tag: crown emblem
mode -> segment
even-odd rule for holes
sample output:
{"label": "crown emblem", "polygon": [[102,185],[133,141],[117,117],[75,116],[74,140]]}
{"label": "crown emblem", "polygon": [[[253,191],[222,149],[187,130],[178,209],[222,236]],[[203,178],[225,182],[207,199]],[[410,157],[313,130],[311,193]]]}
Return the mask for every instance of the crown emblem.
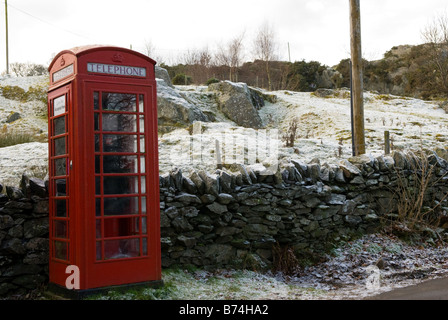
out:
{"label": "crown emblem", "polygon": [[122,55],[118,53],[117,53],[113,55],[112,60],[112,61],[117,62],[122,62],[124,58],[123,55]]}

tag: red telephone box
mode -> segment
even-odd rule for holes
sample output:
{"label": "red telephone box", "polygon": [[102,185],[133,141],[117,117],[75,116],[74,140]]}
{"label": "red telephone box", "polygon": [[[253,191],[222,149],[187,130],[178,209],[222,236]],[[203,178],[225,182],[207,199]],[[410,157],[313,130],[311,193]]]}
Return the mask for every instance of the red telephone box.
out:
{"label": "red telephone box", "polygon": [[50,285],[65,288],[68,277],[76,274],[66,273],[67,266],[77,266],[79,271],[79,289],[75,287],[75,292],[113,286],[147,283],[161,283],[160,225],[156,84],[153,60],[137,52],[119,47],[87,46],[62,51],[54,58],[49,68],[50,76],[50,87],[48,93],[49,141],[49,156],[50,246],[49,269]]}

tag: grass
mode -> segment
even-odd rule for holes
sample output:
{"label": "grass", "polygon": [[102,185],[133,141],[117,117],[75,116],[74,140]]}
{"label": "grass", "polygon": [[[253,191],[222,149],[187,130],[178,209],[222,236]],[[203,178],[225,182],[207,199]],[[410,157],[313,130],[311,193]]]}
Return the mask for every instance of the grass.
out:
{"label": "grass", "polygon": [[273,276],[247,270],[226,270],[206,271],[201,269],[189,268],[172,268],[164,269],[162,273],[164,284],[161,288],[149,288],[135,289],[121,292],[117,291],[110,291],[102,295],[91,296],[88,300],[224,300],[237,300],[270,299],[294,297],[302,295],[311,295],[315,296],[323,293],[318,290],[303,288],[293,284],[289,284],[275,278]]}
{"label": "grass", "polygon": [[24,133],[11,133],[5,132],[7,133],[0,133],[0,148],[31,142],[36,142],[36,138],[33,135]]}

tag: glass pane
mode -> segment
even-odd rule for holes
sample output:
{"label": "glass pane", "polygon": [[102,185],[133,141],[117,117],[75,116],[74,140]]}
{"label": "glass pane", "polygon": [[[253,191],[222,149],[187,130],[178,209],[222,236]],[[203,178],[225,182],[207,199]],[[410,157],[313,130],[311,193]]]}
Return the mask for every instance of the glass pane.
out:
{"label": "glass pane", "polygon": [[139,239],[122,239],[118,240],[114,240],[104,241],[105,259],[114,259],[127,258],[136,257],[140,256],[139,251]]}
{"label": "glass pane", "polygon": [[103,152],[116,152],[137,153],[137,136],[133,135],[103,135]]}
{"label": "glass pane", "polygon": [[99,92],[95,92],[93,93],[94,105],[94,110],[98,110],[99,108]]}
{"label": "glass pane", "polygon": [[95,199],[96,203],[96,205],[95,212],[96,216],[101,216],[101,199],[97,198],[99,199]]}
{"label": "glass pane", "polygon": [[139,222],[138,224],[139,219],[136,217],[131,218],[108,218],[103,220],[104,226],[104,238],[121,237],[126,237],[140,234],[139,233]]}
{"label": "glass pane", "polygon": [[95,173],[101,173],[101,164],[100,162],[101,156],[95,156]]}
{"label": "glass pane", "polygon": [[145,149],[145,141],[144,136],[140,136],[140,151],[141,153],[145,153],[146,152]]}
{"label": "glass pane", "polygon": [[144,133],[145,131],[145,129],[144,116],[140,116],[139,118],[140,124],[139,122],[140,129],[140,133]]}
{"label": "glass pane", "polygon": [[101,228],[101,219],[97,219],[96,222],[96,236],[97,240],[99,238],[101,238],[101,233],[102,235]]}
{"label": "glass pane", "polygon": [[128,215],[139,214],[138,205],[138,197],[118,197],[116,198],[104,198],[104,215],[110,216],[117,215]]}
{"label": "glass pane", "polygon": [[146,178],[143,176],[141,176],[141,193],[146,193]]}
{"label": "glass pane", "polygon": [[55,159],[54,162],[54,172],[55,176],[62,176],[66,175],[66,158],[63,158],[59,159]]}
{"label": "glass pane", "polygon": [[67,222],[65,221],[54,220],[54,237],[59,238],[67,238]]}
{"label": "glass pane", "polygon": [[102,106],[103,110],[115,111],[128,112],[136,112],[136,94],[109,93],[103,92],[102,95]]}
{"label": "glass pane", "polygon": [[127,194],[138,193],[138,177],[132,176],[115,176],[113,177],[104,177],[103,188],[104,186],[104,194]]}
{"label": "glass pane", "polygon": [[95,152],[100,152],[100,135],[96,134],[95,137]]}
{"label": "glass pane", "polygon": [[142,205],[142,214],[146,214],[147,210],[146,212],[146,197],[142,197],[141,199]]}
{"label": "glass pane", "polygon": [[95,194],[97,195],[101,195],[101,177],[95,177]]}
{"label": "glass pane", "polygon": [[143,156],[141,157],[140,158],[140,173],[146,173],[145,168],[145,157]]}
{"label": "glass pane", "polygon": [[55,185],[56,189],[55,192],[55,196],[65,196],[67,195],[66,184],[66,179],[57,179],[59,180],[55,180]]}
{"label": "glass pane", "polygon": [[99,130],[99,115],[100,114],[96,113],[94,115],[94,130],[97,131]]}
{"label": "glass pane", "polygon": [[103,173],[138,173],[137,156],[103,156]]}
{"label": "glass pane", "polygon": [[63,138],[54,139],[54,156],[57,156],[66,154],[66,139],[65,137],[61,137]]}
{"label": "glass pane", "polygon": [[144,112],[144,97],[141,93],[139,96],[139,109],[138,111],[142,113]]}
{"label": "glass pane", "polygon": [[67,211],[66,200],[55,200],[55,213],[56,217],[66,217],[67,215]]}
{"label": "glass pane", "polygon": [[54,257],[58,259],[64,260],[68,260],[68,243],[59,241],[54,241]]}
{"label": "glass pane", "polygon": [[124,114],[115,114],[103,113],[102,118],[102,130],[105,131],[128,132],[136,132],[137,127],[136,124],[137,119],[136,115]]}
{"label": "glass pane", "polygon": [[53,120],[54,126],[54,133],[53,131],[54,136],[59,135],[65,133],[66,133],[65,122],[65,116],[61,117],[60,117]]}
{"label": "glass pane", "polygon": [[147,219],[146,217],[142,217],[142,234],[147,234]]}
{"label": "glass pane", "polygon": [[57,116],[62,114],[66,112],[66,103],[65,95],[63,95],[53,100],[53,116]]}

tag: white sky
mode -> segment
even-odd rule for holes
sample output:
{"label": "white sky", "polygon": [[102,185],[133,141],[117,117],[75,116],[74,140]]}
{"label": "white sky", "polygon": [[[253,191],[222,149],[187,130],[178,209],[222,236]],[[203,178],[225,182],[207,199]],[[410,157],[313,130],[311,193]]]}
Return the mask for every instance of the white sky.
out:
{"label": "white sky", "polygon": [[[145,43],[150,42],[155,49],[155,55],[163,57],[169,64],[187,50],[200,49],[207,45],[211,50],[245,31],[246,60],[254,60],[250,53],[254,35],[263,22],[268,21],[276,31],[280,54],[284,60],[288,60],[288,43],[290,44],[291,60],[318,61],[331,67],[349,56],[349,0],[229,0],[223,1],[197,0],[8,0],[9,40],[9,62],[32,62],[47,65],[53,56],[62,50],[86,44],[103,44],[130,47],[138,51],[144,51]],[[395,45],[422,43],[421,31],[437,14],[446,13],[448,5],[447,0],[361,0],[362,44],[365,59],[372,60],[380,58]],[[5,27],[4,0],[0,4],[0,72],[5,69]]]}

